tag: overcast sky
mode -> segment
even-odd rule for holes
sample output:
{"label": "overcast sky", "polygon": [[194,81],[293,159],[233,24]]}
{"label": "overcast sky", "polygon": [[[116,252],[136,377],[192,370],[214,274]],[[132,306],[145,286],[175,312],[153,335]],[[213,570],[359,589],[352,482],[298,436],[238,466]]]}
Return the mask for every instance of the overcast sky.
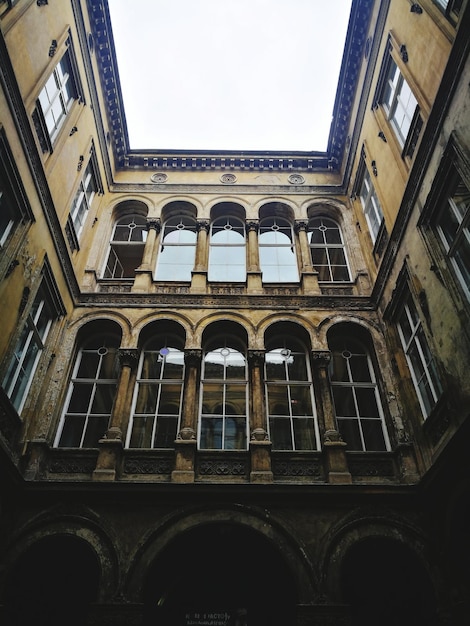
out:
{"label": "overcast sky", "polygon": [[241,150],[326,150],[335,96],[351,4],[350,0],[133,0],[109,0],[131,149]]}

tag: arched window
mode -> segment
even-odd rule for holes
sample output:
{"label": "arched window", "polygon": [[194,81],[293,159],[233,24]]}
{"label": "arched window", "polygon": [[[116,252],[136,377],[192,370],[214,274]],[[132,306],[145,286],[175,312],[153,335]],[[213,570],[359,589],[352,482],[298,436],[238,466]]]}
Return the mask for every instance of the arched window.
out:
{"label": "arched window", "polygon": [[136,215],[127,215],[122,217],[116,222],[110,244],[110,249],[104,273],[104,278],[112,278],[116,279],[125,278],[133,278],[135,275],[135,269],[141,265],[147,233],[146,226],[146,220],[142,216]]}
{"label": "arched window", "polygon": [[192,217],[186,216],[178,216],[168,219],[164,224],[161,235],[161,243],[158,257],[156,273],[156,280],[171,281],[191,281],[191,273],[194,267],[197,238],[196,227],[196,222]]}
{"label": "arched window", "polygon": [[339,225],[331,219],[324,217],[316,217],[309,221],[308,234],[313,268],[318,271],[318,280],[328,282],[342,282],[351,280],[344,242]]}
{"label": "arched window", "polygon": [[347,334],[335,333],[329,338],[329,347],[332,353],[332,357],[330,369],[330,379],[333,396],[335,412],[339,432],[348,446],[347,450],[360,451],[375,451],[388,450],[390,446],[374,369],[370,353],[365,344],[352,335],[354,329],[350,328]]}
{"label": "arched window", "polygon": [[318,428],[314,400],[311,370],[305,347],[300,341],[293,337],[279,337],[272,340],[269,344],[265,359],[265,375],[269,433],[274,450],[318,450]]}
{"label": "arched window", "polygon": [[132,413],[126,445],[132,448],[172,448],[180,425],[184,372],[184,355],[182,343],[177,337],[161,337],[155,337],[147,344],[142,352],[138,368],[136,385],[132,409]]}
{"label": "arched window", "polygon": [[295,282],[299,280],[299,275],[294,244],[294,236],[292,225],[285,219],[278,217],[268,217],[260,221],[259,248],[260,261],[263,282]]}
{"label": "arched window", "polygon": [[233,216],[223,216],[214,220],[211,225],[208,281],[239,282],[244,282],[246,277],[245,227],[243,221]]}
{"label": "arched window", "polygon": [[205,349],[202,368],[201,415],[199,427],[199,445],[200,449],[245,450],[247,446],[247,361],[244,347],[236,343],[229,344],[225,341],[213,341]]}
{"label": "arched window", "polygon": [[84,342],[77,355],[65,404],[65,409],[62,416],[56,438],[55,446],[64,447],[89,448],[98,447],[98,443],[107,431],[116,392],[118,375],[119,370],[117,356],[119,344],[119,338],[114,335],[95,335]]}

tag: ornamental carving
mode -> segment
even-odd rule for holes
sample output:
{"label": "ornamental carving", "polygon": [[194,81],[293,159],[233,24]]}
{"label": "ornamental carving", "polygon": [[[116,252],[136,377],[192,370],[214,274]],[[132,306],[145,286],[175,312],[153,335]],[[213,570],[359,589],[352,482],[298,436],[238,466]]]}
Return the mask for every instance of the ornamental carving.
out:
{"label": "ornamental carving", "polygon": [[305,178],[300,174],[292,174],[288,176],[288,181],[290,184],[299,185],[304,184],[305,180]]}
{"label": "ornamental carving", "polygon": [[295,477],[304,476],[309,477],[320,478],[322,473],[320,462],[304,461],[272,461],[273,475],[286,477],[290,476]]}
{"label": "ornamental carving", "polygon": [[134,459],[126,459],[124,466],[124,472],[128,474],[170,474],[172,470],[172,464],[170,460],[166,459]]}
{"label": "ornamental carving", "polygon": [[187,367],[197,367],[200,365],[202,358],[202,349],[184,349],[184,362]]}
{"label": "ornamental carving", "polygon": [[321,367],[328,367],[331,360],[331,352],[327,350],[315,350],[311,352],[311,355],[314,366]]}
{"label": "ornamental carving", "polygon": [[204,460],[199,465],[199,474],[203,476],[246,476],[247,472],[247,465],[245,461],[223,460]]}
{"label": "ornamental carving", "polygon": [[138,349],[119,349],[118,354],[119,360],[121,367],[126,366],[130,367],[132,369],[136,367],[138,362],[140,353]]}
{"label": "ornamental carving", "polygon": [[236,175],[228,173],[224,174],[220,177],[220,181],[224,184],[234,184],[237,180],[237,179]]}
{"label": "ornamental carving", "polygon": [[259,367],[263,366],[265,357],[265,351],[263,350],[248,350],[248,354],[247,354],[250,365]]}
{"label": "ornamental carving", "polygon": [[168,178],[167,174],[158,172],[160,173],[155,173],[150,177],[151,182],[158,184],[162,184],[167,182]]}
{"label": "ornamental carving", "polygon": [[155,230],[158,235],[159,231],[160,233],[161,227],[160,219],[156,218],[151,218],[147,219],[146,227],[149,232],[150,228]]}

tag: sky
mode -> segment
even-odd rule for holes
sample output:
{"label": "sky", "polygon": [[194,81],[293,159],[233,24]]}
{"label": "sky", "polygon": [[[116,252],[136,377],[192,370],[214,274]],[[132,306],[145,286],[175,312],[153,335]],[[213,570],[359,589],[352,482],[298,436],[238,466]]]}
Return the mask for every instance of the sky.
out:
{"label": "sky", "polygon": [[351,4],[350,0],[193,0],[109,0],[113,32],[131,149],[186,150],[229,150],[322,151],[326,150]]}

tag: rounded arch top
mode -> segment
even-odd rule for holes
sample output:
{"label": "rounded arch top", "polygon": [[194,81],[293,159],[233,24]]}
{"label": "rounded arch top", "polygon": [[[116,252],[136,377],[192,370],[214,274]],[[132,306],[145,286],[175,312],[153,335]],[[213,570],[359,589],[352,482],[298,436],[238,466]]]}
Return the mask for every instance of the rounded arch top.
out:
{"label": "rounded arch top", "polygon": [[270,217],[276,217],[285,219],[292,223],[295,218],[295,213],[293,208],[288,204],[284,202],[277,201],[275,202],[266,202],[261,205],[259,209],[259,219],[261,220]]}
{"label": "rounded arch top", "polygon": [[122,199],[114,206],[113,211],[113,216],[115,220],[119,220],[127,215],[136,215],[140,217],[145,219],[149,212],[149,208],[146,202],[141,200],[133,199]]}

